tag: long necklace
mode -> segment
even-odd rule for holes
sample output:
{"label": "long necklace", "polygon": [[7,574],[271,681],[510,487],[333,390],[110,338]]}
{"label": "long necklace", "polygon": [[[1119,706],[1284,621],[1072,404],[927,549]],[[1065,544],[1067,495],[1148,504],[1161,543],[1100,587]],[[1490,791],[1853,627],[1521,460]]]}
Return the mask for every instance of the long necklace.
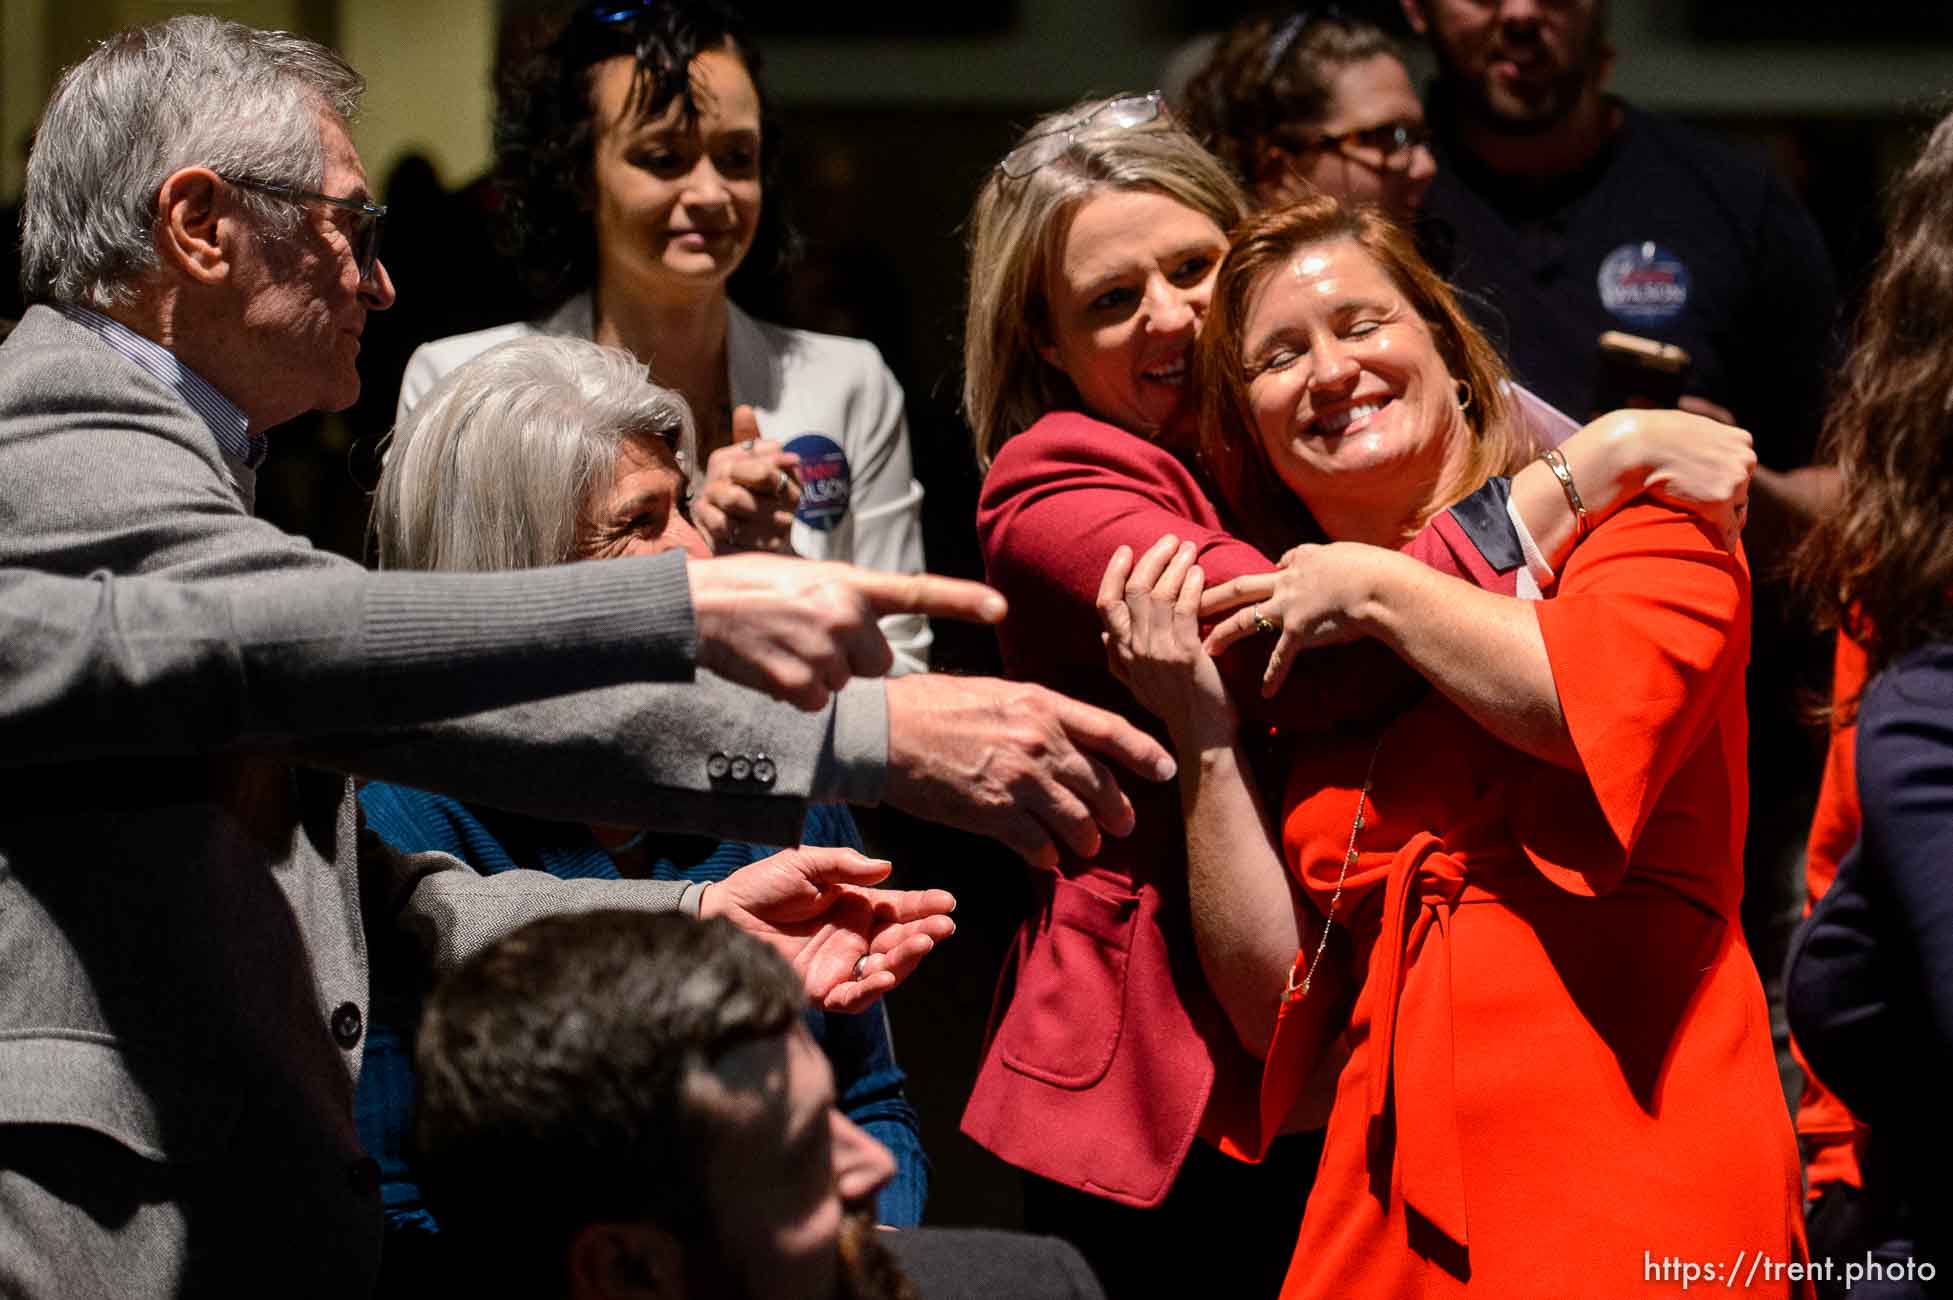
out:
{"label": "long necklace", "polygon": [[1357,860],[1356,840],[1365,823],[1365,810],[1372,788],[1375,769],[1384,742],[1380,735],[1373,749],[1359,795],[1346,849],[1317,947],[1299,986],[1294,983],[1292,970],[1287,995],[1289,1001],[1306,997],[1312,985],[1313,977],[1322,959],[1349,871]]}

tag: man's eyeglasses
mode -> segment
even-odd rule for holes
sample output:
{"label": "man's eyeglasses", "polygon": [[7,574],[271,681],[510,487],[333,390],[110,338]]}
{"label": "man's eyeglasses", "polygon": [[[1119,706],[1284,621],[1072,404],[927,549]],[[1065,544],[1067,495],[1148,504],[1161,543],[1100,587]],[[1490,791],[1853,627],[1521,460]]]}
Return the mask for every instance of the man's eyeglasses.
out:
{"label": "man's eyeglasses", "polygon": [[1110,100],[1087,114],[1028,139],[1006,154],[997,168],[1008,179],[1022,179],[1059,158],[1075,143],[1079,133],[1089,127],[1097,129],[1129,129],[1147,124],[1161,117],[1165,111],[1162,94],[1157,90],[1141,96],[1126,96]]}
{"label": "man's eyeglasses", "polygon": [[[1357,163],[1387,171],[1403,170],[1409,166],[1415,149],[1430,144],[1431,132],[1424,123],[1395,122],[1343,132],[1318,134],[1300,143],[1300,149],[1332,151]],[[1372,156],[1359,156],[1348,152],[1352,145],[1358,146]]]}
{"label": "man's eyeglasses", "polygon": [[220,174],[220,178],[235,186],[270,195],[294,203],[322,203],[355,213],[351,229],[350,242],[357,261],[362,283],[372,279],[377,265],[382,224],[388,210],[386,206],[359,199],[332,196],[252,179]]}

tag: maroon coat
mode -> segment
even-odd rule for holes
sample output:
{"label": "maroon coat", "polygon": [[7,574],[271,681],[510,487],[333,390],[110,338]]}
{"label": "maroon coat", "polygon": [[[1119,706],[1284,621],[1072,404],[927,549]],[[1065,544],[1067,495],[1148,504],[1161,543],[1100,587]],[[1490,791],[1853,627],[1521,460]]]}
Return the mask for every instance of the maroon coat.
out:
{"label": "maroon coat", "polygon": [[[1187,917],[1183,823],[1176,785],[1127,785],[1138,821],[1131,837],[1107,840],[1096,859],[1080,859],[1062,850],[1059,868],[1038,881],[1036,911],[1021,929],[997,990],[987,1051],[962,1122],[965,1133],[1008,1162],[1059,1183],[1142,1208],[1164,1198],[1196,1134],[1253,1152],[1263,1148],[1256,1098],[1261,1064],[1243,1049],[1200,972]],[[977,520],[990,582],[1010,600],[1010,615],[998,631],[1007,671],[1160,729],[1107,670],[1094,600],[1105,568],[1121,543],[1141,553],[1166,532],[1194,542],[1209,585],[1275,568],[1257,549],[1232,537],[1191,472],[1174,455],[1128,432],[1074,412],[1054,412],[1005,444],[985,480]],[[1313,652],[1268,710],[1268,721],[1305,731],[1383,713],[1422,683],[1382,646],[1366,642]],[[1447,511],[1405,550],[1439,569],[1509,593],[1513,569],[1489,563],[1472,533]],[[1259,707],[1257,684],[1270,642],[1252,638],[1222,663],[1238,700]]]}

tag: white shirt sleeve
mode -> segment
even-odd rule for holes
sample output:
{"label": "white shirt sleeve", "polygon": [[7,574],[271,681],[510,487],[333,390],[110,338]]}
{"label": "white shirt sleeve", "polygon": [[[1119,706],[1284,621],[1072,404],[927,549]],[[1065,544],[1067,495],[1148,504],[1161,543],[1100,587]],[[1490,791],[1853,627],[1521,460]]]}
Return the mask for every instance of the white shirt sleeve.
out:
{"label": "white shirt sleeve", "polygon": [[1525,570],[1517,579],[1517,595],[1524,599],[1540,599],[1543,591],[1554,580],[1555,572],[1537,545],[1513,499],[1509,495],[1506,502],[1506,512],[1520,545],[1525,561]]}

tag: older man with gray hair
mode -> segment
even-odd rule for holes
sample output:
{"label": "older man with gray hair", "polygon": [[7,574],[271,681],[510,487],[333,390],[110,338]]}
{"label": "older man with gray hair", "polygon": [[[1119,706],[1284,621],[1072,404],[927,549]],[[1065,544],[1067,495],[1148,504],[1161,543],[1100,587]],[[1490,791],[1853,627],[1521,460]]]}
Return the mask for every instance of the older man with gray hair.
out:
{"label": "older man with gray hair", "polygon": [[[762,557],[692,562],[674,554],[497,577],[368,574],[250,516],[267,430],[296,415],[353,401],[361,327],[394,296],[376,245],[380,218],[346,130],[362,81],[323,46],[210,18],[186,17],[114,37],[65,75],[47,107],[29,166],[22,230],[27,313],[0,353],[0,565],[64,574],[158,575],[221,596],[276,587],[277,599],[229,602],[256,622],[207,629],[213,642],[278,660],[281,678],[355,665],[366,686],[337,731],[312,718],[212,724],[216,748],[169,736],[112,736],[114,720],[77,706],[77,738],[19,765],[0,833],[0,1291],[10,1295],[360,1294],[371,1284],[379,1231],[373,1168],[357,1147],[349,1104],[365,1031],[369,947],[410,938],[437,963],[453,963],[538,913],[604,906],[733,912],[777,940],[881,876],[886,864],[683,891],[639,881],[563,882],[515,871],[486,880],[438,854],[406,859],[378,850],[359,828],[349,774],[389,778],[539,815],[790,839],[808,800],[877,799],[995,835],[1042,860],[1054,834],[1084,848],[1130,828],[1131,809],[1095,751],[1156,778],[1171,773],[1165,752],[1109,715],[1025,686],[924,677],[846,684],[890,662],[874,620],[890,610],[995,618],[995,595],[973,585]],[[892,890],[845,940],[859,956],[814,992],[847,996],[891,985],[920,954],[942,901]],[[87,668],[47,676],[84,700],[110,699],[141,675],[145,646],[87,624],[71,650]],[[451,693],[452,712],[395,707],[436,665],[497,680]],[[705,675],[683,683],[697,666],[795,702],[804,713]]]}

